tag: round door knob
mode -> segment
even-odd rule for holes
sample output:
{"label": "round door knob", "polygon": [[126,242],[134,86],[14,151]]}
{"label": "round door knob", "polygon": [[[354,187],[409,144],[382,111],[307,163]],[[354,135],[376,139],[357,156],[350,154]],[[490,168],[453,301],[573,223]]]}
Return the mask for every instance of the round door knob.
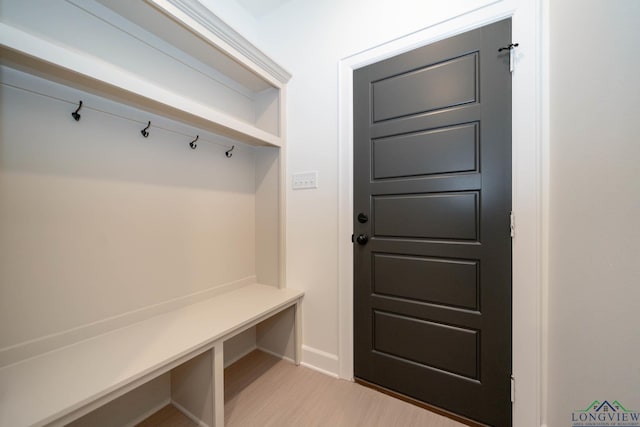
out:
{"label": "round door knob", "polygon": [[367,243],[369,239],[369,238],[367,234],[361,234],[356,237],[356,242],[361,245],[363,245]]}

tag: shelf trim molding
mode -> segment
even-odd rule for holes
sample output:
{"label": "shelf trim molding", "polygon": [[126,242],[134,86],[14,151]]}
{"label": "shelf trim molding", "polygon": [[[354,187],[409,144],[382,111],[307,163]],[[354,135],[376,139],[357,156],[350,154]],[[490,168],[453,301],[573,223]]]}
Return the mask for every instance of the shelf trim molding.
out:
{"label": "shelf trim molding", "polygon": [[272,60],[264,53],[222,20],[210,10],[197,0],[146,0],[167,13],[168,11],[165,5],[169,4],[209,31],[232,48],[245,57],[259,66],[273,78],[282,84],[286,84],[292,76],[289,72]]}

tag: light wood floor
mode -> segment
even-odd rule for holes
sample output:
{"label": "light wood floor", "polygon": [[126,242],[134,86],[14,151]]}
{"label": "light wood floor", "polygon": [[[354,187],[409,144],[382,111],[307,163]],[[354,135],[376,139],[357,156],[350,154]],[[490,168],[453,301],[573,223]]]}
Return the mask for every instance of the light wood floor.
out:
{"label": "light wood floor", "polygon": [[[359,426],[436,427],[459,427],[465,425],[357,384],[333,378],[304,367],[298,367],[259,351],[255,351],[225,370],[225,427],[285,427],[290,426],[305,427],[310,426],[353,427]],[[140,426],[149,427],[196,427],[198,426],[170,405],[143,422]]]}

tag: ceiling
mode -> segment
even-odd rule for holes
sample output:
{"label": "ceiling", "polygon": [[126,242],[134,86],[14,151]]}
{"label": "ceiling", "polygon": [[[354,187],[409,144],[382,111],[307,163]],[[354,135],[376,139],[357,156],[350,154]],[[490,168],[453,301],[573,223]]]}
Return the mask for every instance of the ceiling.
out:
{"label": "ceiling", "polygon": [[249,13],[258,18],[268,14],[272,12],[277,9],[284,4],[289,2],[293,0],[236,0],[240,5],[246,9]]}

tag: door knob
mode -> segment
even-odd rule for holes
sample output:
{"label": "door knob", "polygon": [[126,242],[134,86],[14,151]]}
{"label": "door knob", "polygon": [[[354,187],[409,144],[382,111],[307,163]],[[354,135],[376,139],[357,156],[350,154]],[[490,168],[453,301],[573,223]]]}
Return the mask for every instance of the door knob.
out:
{"label": "door knob", "polygon": [[356,242],[360,245],[364,245],[368,242],[369,238],[367,234],[361,234],[356,237]]}

